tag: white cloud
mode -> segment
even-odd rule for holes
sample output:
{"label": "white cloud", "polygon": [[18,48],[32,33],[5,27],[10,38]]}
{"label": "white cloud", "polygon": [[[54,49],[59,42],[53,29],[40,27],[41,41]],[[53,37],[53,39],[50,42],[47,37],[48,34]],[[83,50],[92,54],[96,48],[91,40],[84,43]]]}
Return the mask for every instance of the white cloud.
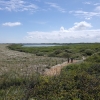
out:
{"label": "white cloud", "polygon": [[74,26],[68,30],[76,31],[79,30],[77,31],[82,30],[84,30],[88,28],[91,28],[92,27],[91,24],[84,21],[78,23],[76,23],[78,22],[74,23]]}
{"label": "white cloud", "polygon": [[4,26],[11,26],[9,27],[18,26],[22,24],[19,22],[12,22],[14,23],[10,22],[7,22],[2,24]]}
{"label": "white cloud", "polygon": [[0,8],[1,11],[3,9],[1,8]]}
{"label": "white cloud", "polygon": [[91,24],[84,21],[77,23],[75,23],[73,27],[66,30],[66,29],[63,28],[65,27],[61,27],[59,31],[43,32],[35,31],[31,32],[27,32],[28,35],[25,37],[25,41],[26,40],[29,42],[49,42],[54,43],[52,42],[57,42],[61,43],[62,41],[62,43],[66,42],[68,43],[83,42],[100,42],[100,30],[88,30],[87,28],[93,27],[92,26]]}
{"label": "white cloud", "polygon": [[88,20],[90,20],[92,17],[97,16],[95,17],[100,17],[100,12],[97,11],[97,8],[99,11],[99,7],[94,9],[96,10],[91,12],[79,10],[75,11],[69,11],[69,13],[71,13],[75,15],[76,16],[78,16],[82,18],[82,17]]}
{"label": "white cloud", "polygon": [[14,11],[18,12],[19,11],[32,11],[32,12],[38,9],[38,5],[37,7],[36,5],[32,3],[26,2],[23,0],[6,0],[8,1],[4,0],[0,0],[0,5],[2,10]]}
{"label": "white cloud", "polygon": [[65,30],[63,26],[60,28],[61,33],[62,32]]}
{"label": "white cloud", "polygon": [[84,2],[84,4],[86,4],[90,5],[92,3],[90,2]]}
{"label": "white cloud", "polygon": [[96,3],[94,4],[95,6],[100,5],[100,3]]}
{"label": "white cloud", "polygon": [[99,11],[100,13],[100,6],[97,6],[95,9],[95,11]]}
{"label": "white cloud", "polygon": [[52,7],[63,13],[67,12],[66,11],[66,10],[62,8],[55,3],[46,2],[46,4],[50,5],[50,7]]}
{"label": "white cloud", "polygon": [[92,19],[90,18],[92,17],[88,17],[84,19],[89,20]]}
{"label": "white cloud", "polygon": [[[100,3],[86,2],[83,3],[85,4],[89,4],[87,5],[91,4],[93,9],[89,9],[90,10],[92,11],[88,11],[88,9],[87,10],[87,11],[82,10],[78,10],[74,11],[76,10],[69,11],[70,14],[75,14],[73,15],[77,16],[81,18],[86,18],[84,19],[89,20],[93,18],[94,17],[100,17]],[[95,8],[93,8],[93,7],[94,7]]]}

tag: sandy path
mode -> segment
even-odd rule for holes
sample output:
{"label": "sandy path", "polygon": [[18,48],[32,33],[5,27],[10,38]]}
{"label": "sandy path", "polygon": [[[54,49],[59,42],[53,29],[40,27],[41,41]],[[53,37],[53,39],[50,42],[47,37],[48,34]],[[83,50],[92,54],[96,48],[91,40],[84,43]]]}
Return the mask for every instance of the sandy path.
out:
{"label": "sandy path", "polygon": [[[70,64],[72,64],[72,63],[65,62],[61,64],[59,64],[54,66],[49,69],[46,69],[44,73],[42,74],[45,75],[50,76],[59,75],[61,71],[62,68]],[[74,60],[73,64],[74,62],[75,63],[80,62],[78,60]]]}

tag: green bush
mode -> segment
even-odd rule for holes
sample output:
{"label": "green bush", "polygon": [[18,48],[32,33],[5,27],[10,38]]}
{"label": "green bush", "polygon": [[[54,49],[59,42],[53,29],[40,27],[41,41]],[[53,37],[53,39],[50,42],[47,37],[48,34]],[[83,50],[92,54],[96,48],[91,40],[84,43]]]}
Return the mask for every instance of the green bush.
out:
{"label": "green bush", "polygon": [[52,52],[48,54],[48,57],[56,57],[57,55],[56,56],[55,52]]}
{"label": "green bush", "polygon": [[94,51],[90,49],[86,49],[84,52],[86,55],[91,56],[94,52]]}
{"label": "green bush", "polygon": [[87,58],[86,61],[94,63],[100,63],[100,53],[97,53]]}
{"label": "green bush", "polygon": [[43,52],[40,52],[36,53],[36,56],[44,56],[44,53]]}

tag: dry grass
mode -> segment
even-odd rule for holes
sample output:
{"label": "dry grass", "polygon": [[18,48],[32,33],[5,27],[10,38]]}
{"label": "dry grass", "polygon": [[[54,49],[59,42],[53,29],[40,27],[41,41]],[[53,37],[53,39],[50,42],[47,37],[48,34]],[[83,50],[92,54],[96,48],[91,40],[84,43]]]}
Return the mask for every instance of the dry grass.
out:
{"label": "dry grass", "polygon": [[57,64],[61,64],[61,63],[66,61],[66,59],[53,57],[46,57],[40,56],[36,56],[33,54],[32,54],[21,52],[10,50],[7,48],[8,44],[0,44],[0,75],[3,75],[1,74],[6,73],[12,71],[18,74],[23,75],[30,75],[37,71],[38,72],[41,74],[44,73],[45,69],[48,68],[49,68]]}

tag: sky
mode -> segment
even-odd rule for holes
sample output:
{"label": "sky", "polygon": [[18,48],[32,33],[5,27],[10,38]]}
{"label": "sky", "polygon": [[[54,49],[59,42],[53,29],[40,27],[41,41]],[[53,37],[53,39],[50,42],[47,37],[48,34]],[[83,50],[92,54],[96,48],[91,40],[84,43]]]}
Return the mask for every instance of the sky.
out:
{"label": "sky", "polygon": [[81,43],[96,42],[100,42],[100,0],[53,0],[0,0],[0,43]]}

